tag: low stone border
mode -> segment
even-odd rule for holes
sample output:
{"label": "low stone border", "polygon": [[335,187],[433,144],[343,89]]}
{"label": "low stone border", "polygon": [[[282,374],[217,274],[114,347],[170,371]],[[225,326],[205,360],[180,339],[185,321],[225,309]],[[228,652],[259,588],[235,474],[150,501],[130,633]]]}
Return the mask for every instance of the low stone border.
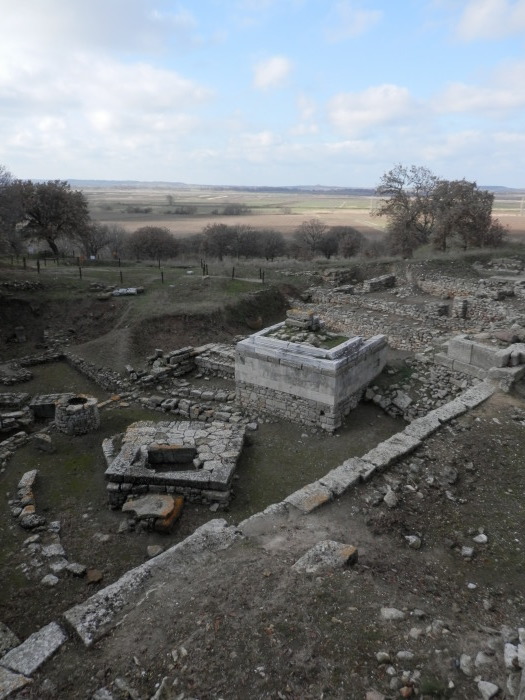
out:
{"label": "low stone border", "polygon": [[71,608],[64,613],[64,618],[79,636],[86,646],[90,646],[113,626],[120,612],[143,592],[147,583],[156,573],[168,572],[178,566],[187,558],[201,553],[226,549],[243,538],[236,526],[228,526],[224,519],[214,519],[203,525],[187,538],[156,557],[129,571],[114,583],[99,591],[86,601]]}
{"label": "low stone border", "polygon": [[405,429],[379,444],[360,458],[351,458],[316,481],[306,485],[289,496],[279,503],[273,504],[263,511],[253,515],[239,523],[239,527],[245,534],[249,533],[253,525],[275,515],[289,515],[294,511],[298,514],[307,514],[344,493],[352,487],[363,481],[368,481],[376,472],[380,472],[420,447],[424,440],[446,423],[485,401],[496,391],[496,387],[487,382],[483,382],[468,389],[454,400],[413,421]]}

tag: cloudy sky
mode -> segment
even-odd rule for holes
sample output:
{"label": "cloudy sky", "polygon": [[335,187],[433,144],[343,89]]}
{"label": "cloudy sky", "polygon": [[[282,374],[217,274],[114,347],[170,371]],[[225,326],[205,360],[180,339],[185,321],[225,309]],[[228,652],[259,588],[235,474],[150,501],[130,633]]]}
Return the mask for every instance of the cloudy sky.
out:
{"label": "cloudy sky", "polygon": [[475,180],[479,184],[525,187],[525,0],[158,0],[0,0],[0,160],[16,177],[38,179],[121,179],[177,181],[206,184],[272,185],[317,184],[347,186],[372,186],[396,163],[424,165],[442,177]]}

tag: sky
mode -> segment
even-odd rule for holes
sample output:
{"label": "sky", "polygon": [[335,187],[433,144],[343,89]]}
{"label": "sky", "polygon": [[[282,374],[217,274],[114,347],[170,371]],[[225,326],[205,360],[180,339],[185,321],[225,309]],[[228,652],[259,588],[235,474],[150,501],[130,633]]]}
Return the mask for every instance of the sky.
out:
{"label": "sky", "polygon": [[480,185],[525,186],[525,0],[149,0],[0,0],[0,162],[16,177],[26,179],[83,179],[161,181],[199,184],[273,186],[314,185],[372,187],[396,164],[425,166],[441,178],[474,180]]}

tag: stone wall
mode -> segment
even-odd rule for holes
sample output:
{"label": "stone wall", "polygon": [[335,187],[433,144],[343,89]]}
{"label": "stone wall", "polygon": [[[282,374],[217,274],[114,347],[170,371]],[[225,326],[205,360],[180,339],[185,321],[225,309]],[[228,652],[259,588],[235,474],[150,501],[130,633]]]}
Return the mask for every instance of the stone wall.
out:
{"label": "stone wall", "polygon": [[333,432],[341,424],[344,417],[358,404],[363,392],[360,391],[341,402],[336,409],[323,403],[296,396],[291,396],[283,392],[241,381],[236,382],[237,401],[242,406],[248,406],[258,413],[273,416],[278,416],[296,423],[319,427],[329,432]]}
{"label": "stone wall", "polygon": [[64,356],[67,362],[77,370],[92,380],[102,388],[108,391],[117,391],[128,385],[119,373],[110,369],[97,366],[71,353],[67,352]]}
{"label": "stone wall", "polygon": [[246,407],[254,406],[261,411],[311,425],[319,425],[330,432],[340,425],[344,417],[356,404],[363,390],[382,370],[386,361],[386,340],[384,336],[376,336],[366,341],[359,337],[352,338],[330,350],[315,347],[300,343],[285,342],[268,336],[269,332],[283,325],[279,325],[253,335],[237,344],[235,372],[237,400],[240,405]]}

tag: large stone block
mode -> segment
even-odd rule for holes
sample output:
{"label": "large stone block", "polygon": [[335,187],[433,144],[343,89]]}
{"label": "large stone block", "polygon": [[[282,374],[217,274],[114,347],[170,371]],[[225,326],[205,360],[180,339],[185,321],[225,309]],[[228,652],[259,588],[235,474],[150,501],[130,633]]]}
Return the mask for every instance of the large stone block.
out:
{"label": "large stone block", "polygon": [[487,370],[491,367],[496,366],[497,361],[496,356],[497,348],[484,345],[480,343],[472,343],[471,364],[481,368]]}
{"label": "large stone block", "polygon": [[5,666],[11,670],[29,677],[66,642],[67,637],[63,629],[57,623],[52,622],[39,630],[26,639],[23,643],[6,654],[0,661],[1,665]]}
{"label": "large stone block", "polygon": [[330,501],[332,497],[332,492],[325,486],[319,482],[313,482],[300,489],[287,497],[284,501],[306,514]]}
{"label": "large stone block", "polygon": [[472,350],[472,341],[467,340],[464,336],[458,336],[451,339],[448,343],[448,358],[469,364],[471,362]]}
{"label": "large stone block", "polygon": [[417,437],[404,433],[397,433],[389,439],[378,444],[374,449],[363,455],[363,459],[381,469],[385,468],[391,464],[407,455],[420,446],[421,442]]}

